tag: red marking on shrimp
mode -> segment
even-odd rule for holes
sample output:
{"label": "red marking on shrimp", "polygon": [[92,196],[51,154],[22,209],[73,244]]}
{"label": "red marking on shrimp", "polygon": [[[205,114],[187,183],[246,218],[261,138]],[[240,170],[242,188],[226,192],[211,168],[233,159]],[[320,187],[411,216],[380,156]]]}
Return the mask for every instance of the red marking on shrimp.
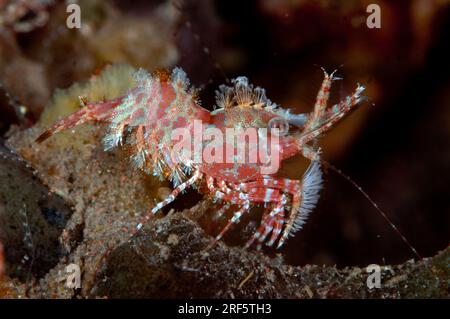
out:
{"label": "red marking on shrimp", "polygon": [[[231,206],[238,206],[232,218],[210,244],[214,244],[255,205],[263,204],[267,207],[259,227],[247,243],[246,248],[256,242],[258,249],[264,242],[269,246],[282,247],[289,237],[302,228],[318,201],[323,182],[321,164],[331,165],[321,159],[321,151],[317,144],[318,139],[339,122],[363,100],[364,87],[359,85],[351,95],[332,107],[327,107],[331,84],[335,80],[334,73],[328,74],[324,71],[324,80],[318,93],[313,112],[306,114],[293,114],[268,100],[263,88],[252,86],[244,76],[233,79],[230,86],[221,85],[217,92],[215,110],[211,112],[198,105],[196,91],[190,87],[185,72],[176,67],[171,74],[160,71],[152,75],[142,70],[136,73],[136,87],[130,90],[127,95],[113,100],[87,104],[81,110],[59,121],[39,136],[36,141],[42,142],[54,134],[89,121],[108,123],[110,129],[105,138],[105,150],[125,144],[135,150],[132,156],[134,164],[145,172],[171,180],[175,187],[172,193],[154,207],[149,214],[145,215],[137,227],[139,231],[151,216],[176,199],[178,195],[190,187],[196,187],[211,198],[224,204],[217,214],[221,216]],[[195,120],[224,134],[230,129],[243,128],[268,129],[267,142],[277,138],[281,161],[300,153],[311,162],[300,181],[278,177],[278,170],[269,174],[260,173],[264,164],[259,157],[256,162],[242,161],[214,163],[195,161],[179,152],[172,134],[174,130],[185,127],[192,133]],[[274,134],[272,123],[285,123],[289,129],[280,136]],[[239,140],[233,143],[223,143],[220,150],[231,148],[233,155],[244,140]],[[208,141],[201,140],[199,146],[208,149]],[[127,131],[127,137],[122,136]]]}

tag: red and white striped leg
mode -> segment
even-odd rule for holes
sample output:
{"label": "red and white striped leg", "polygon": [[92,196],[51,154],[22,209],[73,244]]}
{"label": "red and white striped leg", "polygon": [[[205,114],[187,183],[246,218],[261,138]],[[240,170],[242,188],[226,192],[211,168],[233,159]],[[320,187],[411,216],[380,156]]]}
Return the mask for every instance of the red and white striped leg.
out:
{"label": "red and white striped leg", "polygon": [[311,123],[311,127],[309,130],[305,130],[306,133],[302,134],[299,138],[298,142],[302,147],[311,141],[322,135],[333,127],[340,120],[347,114],[357,105],[364,100],[362,93],[365,89],[364,87],[358,84],[355,90],[352,95],[348,96],[342,101],[338,104],[333,106],[327,111],[322,113],[320,118],[312,120],[310,118]]}
{"label": "red and white striped leg", "polygon": [[260,250],[262,245],[266,239],[269,234],[272,233],[271,240],[266,244],[269,246],[273,245],[273,244],[278,237],[281,231],[282,227],[284,223],[284,208],[287,201],[287,196],[283,195],[281,200],[270,214],[269,217],[271,219],[267,226],[264,229],[264,233],[258,238],[258,242],[257,249]]}
{"label": "red and white striped leg", "polygon": [[123,98],[119,98],[112,100],[103,102],[91,103],[87,103],[80,97],[80,104],[84,107],[76,112],[71,114],[64,118],[58,121],[40,135],[36,140],[36,142],[41,143],[53,135],[65,130],[70,129],[85,123],[94,122],[109,122],[111,118],[111,114],[116,107],[122,103]]}
{"label": "red and white striped leg", "polygon": [[308,120],[305,126],[305,131],[308,131],[316,127],[323,115],[325,111],[330,94],[331,84],[333,80],[338,79],[334,77],[335,69],[330,75],[322,68],[324,75],[324,79],[322,83],[321,87],[316,98],[316,100],[313,113]]}
{"label": "red and white striped leg", "polygon": [[217,183],[220,188],[220,190],[226,194],[230,194],[232,191],[233,190],[229,188],[225,181],[221,180],[217,181]]}
{"label": "red and white striped leg", "polygon": [[244,191],[248,191],[254,189],[265,189],[269,188],[281,190],[279,191],[290,194],[296,194],[301,188],[299,180],[295,180],[284,178],[275,178],[268,176],[264,176],[264,178],[256,181],[247,183],[243,183],[240,185]]}
{"label": "red and white striped leg", "polygon": [[[206,181],[207,186],[210,193],[214,200],[219,200],[230,203],[231,204],[241,204],[243,203],[242,199],[239,198],[239,194],[226,186],[226,185],[223,181],[222,183],[215,181],[213,177],[209,176],[207,176]],[[216,188],[216,184],[221,184],[221,186],[217,187]]]}
{"label": "red and white striped leg", "polygon": [[[209,191],[218,199],[227,203],[226,205],[234,204],[241,205],[239,211],[235,213],[233,217],[215,239],[208,247],[209,248],[222,238],[232,225],[238,223],[242,215],[248,211],[251,202],[277,203],[282,201],[283,196],[280,191],[266,186],[258,188],[248,189],[248,192],[244,191],[245,184],[234,185],[234,184],[227,185],[222,181],[216,181],[211,177],[209,176],[206,178]],[[217,190],[215,184],[219,186],[221,190]],[[220,212],[222,215],[222,210]]]}
{"label": "red and white striped leg", "polygon": [[274,233],[270,241],[270,246],[275,242],[282,230],[284,224],[286,225],[284,229],[283,233],[277,246],[278,249],[283,245],[292,229],[294,223],[298,217],[301,200],[301,191],[302,189],[300,180],[278,179],[266,176],[265,175],[264,179],[246,184],[243,184],[243,188],[246,189],[250,187],[265,187],[278,188],[283,192],[292,196],[292,205],[291,211],[288,218],[286,222],[284,218],[281,219],[274,224],[275,228]]}
{"label": "red and white striped leg", "polygon": [[273,227],[271,238],[269,240],[266,245],[270,247],[272,246],[279,237],[282,230],[285,222],[284,209],[282,209],[278,214],[274,216]]}

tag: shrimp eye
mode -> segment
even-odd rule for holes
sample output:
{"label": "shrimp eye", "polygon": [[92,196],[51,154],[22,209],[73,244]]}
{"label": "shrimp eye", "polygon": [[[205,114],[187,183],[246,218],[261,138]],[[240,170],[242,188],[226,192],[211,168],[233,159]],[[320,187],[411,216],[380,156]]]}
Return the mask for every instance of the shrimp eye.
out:
{"label": "shrimp eye", "polygon": [[272,135],[282,136],[286,136],[288,134],[289,130],[289,123],[284,119],[280,117],[276,117],[274,118],[273,118],[269,121],[268,126],[270,130]]}

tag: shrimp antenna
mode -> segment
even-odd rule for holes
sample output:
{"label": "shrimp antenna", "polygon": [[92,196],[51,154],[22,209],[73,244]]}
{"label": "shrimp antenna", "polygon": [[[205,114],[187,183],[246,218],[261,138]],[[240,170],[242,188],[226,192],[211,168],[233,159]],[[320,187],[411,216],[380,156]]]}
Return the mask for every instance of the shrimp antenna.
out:
{"label": "shrimp antenna", "polygon": [[404,235],[400,232],[398,228],[378,205],[357,183],[346,174],[336,167],[330,163],[326,161],[321,159],[321,163],[328,168],[335,172],[342,177],[352,184],[353,186],[357,188],[360,193],[366,198],[379,213],[388,223],[395,232],[399,235],[402,240],[421,261],[422,257]]}

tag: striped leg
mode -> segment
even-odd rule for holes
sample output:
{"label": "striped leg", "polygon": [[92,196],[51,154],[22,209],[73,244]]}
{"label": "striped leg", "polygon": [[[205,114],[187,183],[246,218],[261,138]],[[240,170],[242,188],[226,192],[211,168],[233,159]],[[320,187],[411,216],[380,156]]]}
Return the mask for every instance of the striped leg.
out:
{"label": "striped leg", "polygon": [[136,228],[138,232],[143,226],[149,220],[151,216],[167,205],[174,201],[174,200],[179,194],[192,185],[199,179],[201,178],[202,174],[200,170],[196,170],[191,178],[174,189],[170,195],[164,200],[160,202],[151,210],[151,214],[147,214],[144,218],[143,222],[139,223]]}
{"label": "striped leg", "polygon": [[123,102],[123,98],[119,98],[112,100],[103,102],[93,103],[87,103],[84,99],[80,97],[80,103],[83,108],[78,111],[71,114],[63,118],[54,124],[40,135],[36,140],[37,143],[41,143],[53,135],[65,130],[70,129],[85,123],[92,122],[106,122],[110,121],[111,114],[114,109]]}
{"label": "striped leg", "polygon": [[246,199],[254,203],[266,203],[277,202],[280,200],[281,194],[279,190],[273,188],[261,187],[259,188],[255,188],[248,191],[244,191],[238,188],[233,189],[226,194],[223,192],[214,188],[213,187],[212,193],[214,194],[215,198],[228,203],[228,204],[243,205]]}
{"label": "striped leg", "polygon": [[[275,215],[283,210],[287,200],[286,195],[282,194],[279,189],[289,190],[292,194],[299,188],[298,181],[285,179],[278,180],[270,178],[263,180],[246,183],[242,183],[237,185],[232,184],[228,185],[223,181],[217,180],[210,176],[206,176],[206,183],[209,191],[215,198],[228,203],[218,211],[218,215],[222,215],[230,204],[235,204],[241,207],[233,216],[233,217],[211,243],[207,248],[211,248],[216,242],[222,238],[232,225],[238,223],[242,215],[249,210],[251,202],[256,203],[277,203],[276,207],[270,213],[263,216],[263,220],[266,220],[271,230],[275,228],[275,233],[273,236],[272,244],[278,237],[281,232],[284,222],[284,212],[274,217]],[[264,238],[268,235],[267,233]]]}
{"label": "striped leg", "polygon": [[[266,239],[269,234],[272,233],[271,239],[273,238],[272,243],[267,243],[268,247],[274,244],[273,243],[278,237],[281,231],[281,228],[284,222],[284,207],[287,201],[287,196],[283,195],[281,200],[272,211],[269,216],[270,220],[268,224],[264,228],[264,233],[258,237],[258,242],[257,249],[260,250],[263,243]],[[276,233],[276,229],[278,229],[277,231]]]}
{"label": "striped leg", "polygon": [[292,229],[295,222],[299,217],[298,217],[301,201],[301,182],[297,180],[284,179],[278,179],[266,176],[261,180],[245,184],[244,189],[248,187],[271,187],[280,189],[283,192],[292,195],[291,211],[288,218],[286,222],[284,218],[278,218],[275,224],[274,232],[268,244],[270,247],[278,237],[281,232],[285,223],[285,228],[279,242],[277,248],[279,248],[283,245]]}
{"label": "striped leg", "polygon": [[[238,185],[230,184],[232,185],[227,185],[222,181],[216,181],[220,188],[218,191],[214,183],[214,179],[209,176],[206,179],[209,191],[217,198],[227,203],[219,212],[221,214],[224,212],[225,208],[232,204],[240,205],[240,209],[235,213],[231,219],[216,238],[211,243],[208,248],[212,247],[216,242],[222,238],[232,225],[238,223],[242,215],[249,210],[251,202],[272,203],[285,202],[281,199],[286,195],[282,195],[279,190],[265,186],[266,187],[257,187],[249,190],[243,183]],[[249,191],[243,191],[244,188]],[[277,204],[283,206],[285,204]]]}
{"label": "striped leg", "polygon": [[270,247],[272,246],[279,237],[280,234],[283,228],[284,222],[285,224],[284,211],[284,206],[283,208],[278,214],[274,216],[273,226],[272,235],[266,245]]}
{"label": "striped leg", "polygon": [[328,111],[324,113],[322,117],[315,122],[316,124],[312,124],[311,129],[305,130],[298,140],[299,144],[303,146],[307,143],[315,139],[329,130],[341,119],[353,109],[357,105],[365,98],[361,95],[365,88],[358,84],[357,88],[352,95],[348,96],[342,101],[338,104],[334,106]]}
{"label": "striped leg", "polygon": [[237,224],[244,213],[248,212],[248,211],[250,207],[250,201],[246,200],[243,206],[236,212],[234,214],[227,224],[222,230],[211,242],[208,246],[207,249],[209,249],[215,245],[224,235],[229,229],[233,224]]}
{"label": "striped leg", "polygon": [[246,191],[253,189],[265,189],[270,188],[277,189],[283,192],[291,194],[297,194],[300,189],[300,181],[284,178],[276,178],[269,176],[264,176],[263,179],[258,180],[258,181],[241,184],[241,188]]}
{"label": "striped leg", "polygon": [[223,193],[227,194],[231,193],[232,190],[229,188],[225,182],[226,181],[220,180],[217,182],[222,192],[225,192]]}
{"label": "striped leg", "polygon": [[[258,240],[261,238],[266,226],[268,231],[273,226],[273,231],[272,236],[268,244],[272,245],[282,232],[277,248],[281,248],[290,235],[301,228],[310,213],[317,202],[322,181],[322,174],[320,170],[320,165],[318,161],[314,161],[305,173],[302,181],[286,179],[277,179],[269,176],[265,176],[260,180],[244,184],[241,184],[241,188],[246,191],[253,187],[256,189],[266,189],[269,187],[279,189],[281,192],[292,195],[292,208],[286,222],[284,218],[284,212],[273,219],[267,218],[264,225],[259,228]],[[312,158],[320,158],[318,155]],[[282,229],[284,225],[284,230]]]}
{"label": "striped leg", "polygon": [[214,185],[214,178],[210,176],[207,176],[206,179],[206,184],[208,189],[211,194],[215,194],[216,193],[216,189]]}
{"label": "striped leg", "polygon": [[283,194],[280,200],[270,214],[265,217],[262,221],[260,226],[253,236],[246,242],[245,249],[251,246],[255,240],[258,240],[258,244],[257,249],[260,249],[262,243],[269,234],[271,233],[275,226],[275,221],[280,213],[284,212],[284,207],[287,201],[287,197]]}
{"label": "striped leg", "polygon": [[313,114],[308,120],[305,126],[305,131],[308,131],[316,126],[322,117],[325,111],[330,94],[330,90],[332,81],[339,78],[334,78],[335,69],[329,76],[326,71],[322,68],[324,75],[324,79],[322,83],[321,87],[318,93],[315,104]]}
{"label": "striped leg", "polygon": [[267,215],[265,219],[263,219],[260,226],[250,239],[247,242],[244,247],[246,249],[250,247],[256,240],[258,241],[257,250],[261,250],[261,244],[268,235],[272,230],[274,225],[274,222],[275,218],[269,214],[270,215]]}
{"label": "striped leg", "polygon": [[279,241],[278,242],[277,249],[281,248],[284,244],[288,237],[291,231],[295,221],[297,218],[299,212],[301,200],[301,191],[299,191],[299,192],[293,195],[292,198],[292,204],[291,213],[288,220],[287,219],[286,225]]}
{"label": "striped leg", "polygon": [[229,188],[228,187],[222,180],[222,182],[218,181],[219,186],[218,188],[216,187],[214,178],[210,176],[207,176],[206,181],[208,189],[211,195],[213,195],[215,200],[220,200],[234,204],[243,204],[243,200],[239,198],[239,193]]}

